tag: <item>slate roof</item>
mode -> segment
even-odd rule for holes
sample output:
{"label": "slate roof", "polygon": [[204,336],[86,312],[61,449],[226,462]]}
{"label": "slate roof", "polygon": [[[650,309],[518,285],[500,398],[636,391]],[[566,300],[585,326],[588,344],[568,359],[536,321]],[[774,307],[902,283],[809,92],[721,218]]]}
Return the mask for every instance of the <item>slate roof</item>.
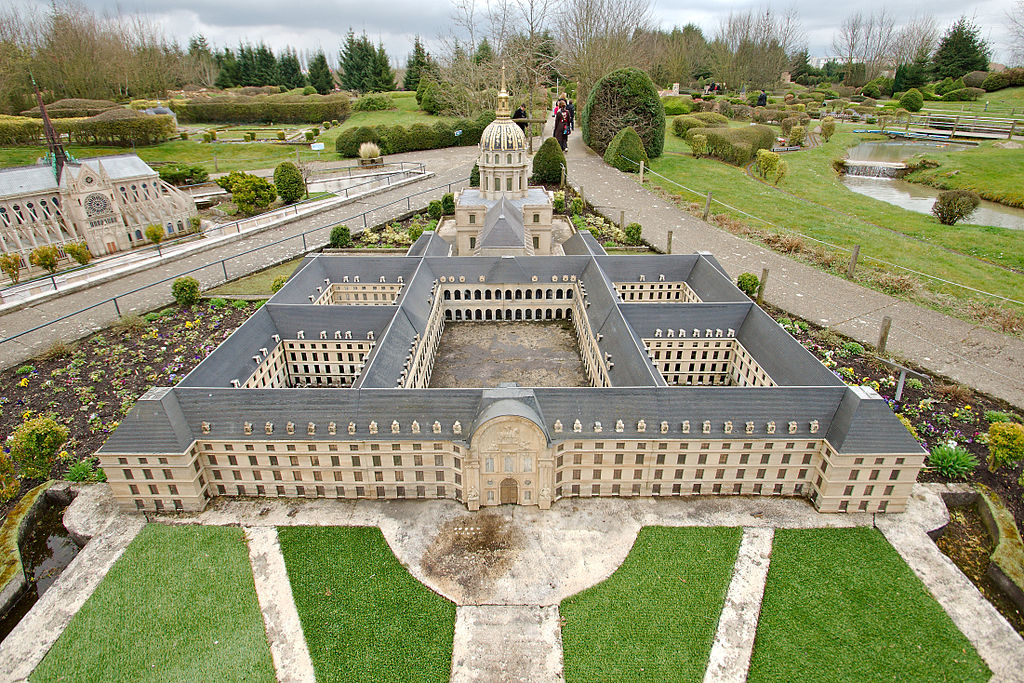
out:
{"label": "slate roof", "polygon": [[521,209],[517,209],[503,196],[492,206],[488,210],[485,216],[484,224],[477,243],[477,249],[498,248],[525,248],[525,234]]}
{"label": "slate roof", "polygon": [[24,166],[4,169],[0,169],[0,198],[15,195],[57,190],[57,185],[53,170],[49,165],[39,164],[40,165]]}

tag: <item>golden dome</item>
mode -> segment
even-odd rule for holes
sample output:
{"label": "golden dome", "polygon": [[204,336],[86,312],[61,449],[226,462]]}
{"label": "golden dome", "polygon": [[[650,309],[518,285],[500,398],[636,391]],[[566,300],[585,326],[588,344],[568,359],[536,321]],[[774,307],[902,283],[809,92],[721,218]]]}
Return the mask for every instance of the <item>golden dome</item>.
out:
{"label": "golden dome", "polygon": [[510,119],[504,117],[493,120],[484,130],[481,136],[481,152],[503,152],[524,151],[526,146],[525,136],[522,130],[515,122]]}

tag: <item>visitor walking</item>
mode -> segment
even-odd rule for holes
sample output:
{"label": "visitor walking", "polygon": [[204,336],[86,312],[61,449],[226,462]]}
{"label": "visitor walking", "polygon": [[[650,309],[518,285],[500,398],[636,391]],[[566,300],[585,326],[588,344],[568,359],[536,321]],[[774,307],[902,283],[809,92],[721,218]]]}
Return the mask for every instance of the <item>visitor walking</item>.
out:
{"label": "visitor walking", "polygon": [[[523,104],[520,104],[519,106],[513,114],[511,118],[514,120],[527,118],[527,113]],[[521,129],[525,134],[527,122],[517,121],[517,124]]]}
{"label": "visitor walking", "polygon": [[763,107],[767,105],[767,95],[764,89],[761,89],[756,102],[756,106]]}
{"label": "visitor walking", "polygon": [[567,107],[569,115],[569,130],[570,134],[574,129],[575,113],[576,109],[573,101],[567,101]]}
{"label": "visitor walking", "polygon": [[571,121],[568,104],[565,99],[560,99],[555,109],[554,136],[558,142],[563,151],[567,151],[567,139],[571,129]]}

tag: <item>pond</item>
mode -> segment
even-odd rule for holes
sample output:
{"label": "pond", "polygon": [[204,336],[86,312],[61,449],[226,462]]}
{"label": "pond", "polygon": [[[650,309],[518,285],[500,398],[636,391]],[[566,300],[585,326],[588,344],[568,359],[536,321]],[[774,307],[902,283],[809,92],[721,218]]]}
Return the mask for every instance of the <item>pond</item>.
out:
{"label": "pond", "polygon": [[0,620],[0,642],[6,637],[57,579],[78,553],[80,549],[69,535],[62,521],[65,505],[49,503],[34,523],[21,545],[21,555],[29,585],[25,592],[21,597]]}
{"label": "pond", "polygon": [[[850,190],[918,213],[929,214],[940,190],[927,186],[887,177],[877,177],[858,170],[856,175],[844,174],[841,181]],[[968,149],[969,145],[931,141],[877,141],[860,143],[848,151],[848,159],[854,161],[865,161],[892,164],[905,161],[915,155],[930,151],[956,151]],[[1024,230],[1024,210],[983,200],[978,209],[963,222],[972,224]]]}

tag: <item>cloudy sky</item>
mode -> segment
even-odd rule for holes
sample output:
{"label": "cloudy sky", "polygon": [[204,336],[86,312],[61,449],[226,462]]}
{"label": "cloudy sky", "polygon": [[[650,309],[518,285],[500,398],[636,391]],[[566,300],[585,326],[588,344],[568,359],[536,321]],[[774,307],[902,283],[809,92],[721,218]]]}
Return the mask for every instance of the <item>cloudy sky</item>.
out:
{"label": "cloudy sky", "polygon": [[[444,0],[310,0],[292,5],[273,0],[149,0],[77,0],[100,13],[144,13],[162,25],[167,34],[184,43],[192,33],[203,33],[214,46],[237,45],[240,41],[265,42],[276,50],[291,45],[302,51],[323,48],[331,60],[349,27],[383,42],[394,63],[404,65],[415,35],[420,35],[429,49],[440,49],[442,37],[452,34],[452,4]],[[981,25],[983,36],[991,43],[996,61],[1005,61],[1010,51],[1005,15],[1014,0],[983,0],[966,4],[960,0],[865,0],[855,3],[836,3],[818,0],[794,0],[788,4],[774,3],[776,11],[794,6],[802,20],[811,56],[828,56],[834,30],[854,7],[866,14],[883,6],[903,24],[919,13],[933,14],[943,29],[964,13]],[[755,0],[653,0],[654,21],[667,28],[692,22],[702,27],[707,37],[713,35],[721,19],[731,11],[764,8],[766,2]],[[19,0],[28,5],[48,7],[46,0]]]}

